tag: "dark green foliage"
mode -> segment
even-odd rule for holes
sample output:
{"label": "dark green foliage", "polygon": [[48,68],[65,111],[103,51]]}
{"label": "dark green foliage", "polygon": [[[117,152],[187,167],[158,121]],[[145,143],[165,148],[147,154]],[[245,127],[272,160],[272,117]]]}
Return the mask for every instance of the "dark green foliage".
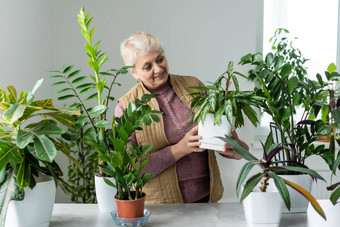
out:
{"label": "dark green foliage", "polygon": [[[117,199],[123,199],[125,195],[130,199],[138,199],[142,194],[142,187],[152,178],[152,174],[146,173],[142,175],[140,173],[143,168],[147,165],[149,157],[152,153],[152,145],[148,145],[144,147],[139,146],[129,143],[129,138],[134,131],[139,130],[150,125],[152,121],[159,122],[159,114],[163,114],[161,112],[153,110],[147,104],[151,98],[158,96],[154,94],[145,94],[140,100],[138,99],[133,103],[129,103],[123,114],[120,118],[115,118],[116,123],[108,133],[108,140],[112,148],[113,152],[101,151],[101,146],[97,144],[97,148],[100,152],[100,159],[105,161],[108,165],[102,167],[103,172],[110,176],[115,178],[116,182],[114,185],[105,179],[105,182],[112,186],[117,188]],[[136,190],[135,197],[132,197],[132,190]]]}
{"label": "dark green foliage", "polygon": [[[258,107],[260,103],[265,98],[255,95],[255,93],[251,91],[240,91],[238,81],[236,75],[246,78],[245,76],[238,72],[233,72],[233,62],[229,62],[228,68],[215,82],[210,85],[195,87],[189,87],[198,90],[189,94],[192,97],[191,108],[195,113],[193,120],[197,122],[203,121],[208,113],[214,113],[214,124],[218,124],[222,116],[225,114],[229,122],[233,125],[233,117],[235,117],[235,128],[240,127],[244,125],[244,121],[243,114],[245,114],[255,127],[258,123],[257,114],[253,107]],[[235,87],[235,91],[228,91],[232,81]],[[222,84],[223,80],[225,80],[225,89]]]}

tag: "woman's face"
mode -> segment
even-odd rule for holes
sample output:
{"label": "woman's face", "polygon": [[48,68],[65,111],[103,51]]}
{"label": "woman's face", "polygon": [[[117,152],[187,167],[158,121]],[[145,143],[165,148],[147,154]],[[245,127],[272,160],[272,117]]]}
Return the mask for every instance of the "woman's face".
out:
{"label": "woman's face", "polygon": [[166,57],[160,52],[151,52],[147,53],[137,52],[137,59],[133,69],[131,69],[131,72],[136,79],[142,81],[146,85],[152,87],[158,87],[166,82],[168,78],[168,65]]}

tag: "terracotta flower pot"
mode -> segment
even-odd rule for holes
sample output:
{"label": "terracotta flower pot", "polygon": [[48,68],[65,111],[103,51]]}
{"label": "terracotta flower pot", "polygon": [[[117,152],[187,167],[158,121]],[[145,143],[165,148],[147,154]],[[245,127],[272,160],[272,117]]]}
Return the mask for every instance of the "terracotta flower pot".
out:
{"label": "terracotta flower pot", "polygon": [[136,200],[120,200],[115,197],[117,206],[118,216],[122,218],[132,218],[143,217],[144,215],[144,207],[146,194],[144,192],[142,197]]}

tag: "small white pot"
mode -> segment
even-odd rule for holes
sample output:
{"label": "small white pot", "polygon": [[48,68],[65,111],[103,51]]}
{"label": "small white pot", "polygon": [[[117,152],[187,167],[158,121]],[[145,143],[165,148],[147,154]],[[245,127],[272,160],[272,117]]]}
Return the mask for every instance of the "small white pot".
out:
{"label": "small white pot", "polygon": [[44,182],[38,182],[33,189],[28,188],[24,188],[25,194],[24,200],[20,201],[10,201],[8,206],[6,218],[5,227],[48,227],[51,219],[56,192],[56,187],[54,181],[51,177],[47,176],[42,176],[35,180],[40,180]]}
{"label": "small white pot", "polygon": [[[290,211],[289,212],[285,205],[283,205],[283,213],[291,213],[306,212],[309,202],[305,197],[291,187],[287,186],[290,195],[291,207]],[[281,177],[294,183],[295,183],[303,188],[309,192],[311,192],[312,182],[312,178],[308,175],[281,175]]]}
{"label": "small white pot", "polygon": [[231,134],[232,125],[230,124],[225,115],[223,115],[219,124],[215,125],[214,124],[214,115],[210,113],[209,112],[203,122],[199,122],[198,127],[198,135],[202,136],[200,148],[215,150],[223,151],[224,149],[224,144],[225,142],[220,139],[214,137],[223,137],[226,135],[230,136]]}
{"label": "small white pot", "polygon": [[[116,188],[112,187],[105,183],[104,178],[102,177],[95,176],[95,182],[96,196],[98,205],[101,212],[111,212],[115,210],[116,210],[116,205],[115,198],[114,198],[117,192]],[[104,177],[107,179],[114,183],[115,183],[115,179],[111,177]]]}
{"label": "small white pot", "polygon": [[243,202],[243,206],[246,218],[248,225],[252,227],[259,226],[274,227],[278,227],[280,223],[282,212],[282,207],[281,198],[278,192],[251,192],[246,198]]}
{"label": "small white pot", "polygon": [[307,215],[308,225],[310,227],[332,227],[339,226],[340,224],[340,203],[333,205],[329,199],[324,199],[322,200],[317,200],[324,212],[326,216],[327,220],[325,221],[314,209],[310,203],[309,203],[307,211]]}

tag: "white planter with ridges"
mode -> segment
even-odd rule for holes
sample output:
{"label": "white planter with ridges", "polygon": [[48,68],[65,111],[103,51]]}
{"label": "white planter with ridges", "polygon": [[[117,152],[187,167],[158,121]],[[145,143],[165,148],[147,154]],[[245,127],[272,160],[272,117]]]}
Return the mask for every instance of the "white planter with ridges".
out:
{"label": "white planter with ridges", "polygon": [[262,226],[271,227],[278,227],[280,223],[282,212],[282,207],[281,198],[278,192],[272,191],[274,192],[262,192],[256,191],[251,193],[243,200],[243,206],[247,222],[250,227],[258,227]]}
{"label": "white planter with ridges", "polygon": [[226,135],[230,136],[231,134],[232,125],[228,122],[227,117],[223,115],[219,124],[215,125],[214,124],[214,115],[210,113],[209,112],[203,122],[199,122],[198,127],[198,135],[202,136],[200,148],[223,151],[224,149],[224,141],[214,137],[223,137]]}
{"label": "white planter with ridges", "polygon": [[315,210],[309,202],[307,213],[308,227],[332,227],[339,226],[340,224],[340,202],[335,205],[333,205],[329,199],[324,199],[322,200],[317,200],[324,212],[326,216],[327,220],[324,220]]}
{"label": "white planter with ridges", "polygon": [[6,218],[5,227],[48,227],[51,219],[56,192],[56,187],[54,182],[52,178],[48,176],[42,176],[35,180],[44,182],[37,183],[33,190],[29,188],[25,188],[25,195],[24,200],[20,201],[10,201],[8,206]]}
{"label": "white planter with ridges", "polygon": [[[115,198],[114,198],[117,192],[116,188],[112,187],[105,183],[104,178],[102,177],[95,176],[95,182],[96,196],[98,205],[101,212],[111,212],[115,210],[116,210],[116,203]],[[111,177],[106,177],[106,179],[107,179],[114,183],[115,179]]]}

